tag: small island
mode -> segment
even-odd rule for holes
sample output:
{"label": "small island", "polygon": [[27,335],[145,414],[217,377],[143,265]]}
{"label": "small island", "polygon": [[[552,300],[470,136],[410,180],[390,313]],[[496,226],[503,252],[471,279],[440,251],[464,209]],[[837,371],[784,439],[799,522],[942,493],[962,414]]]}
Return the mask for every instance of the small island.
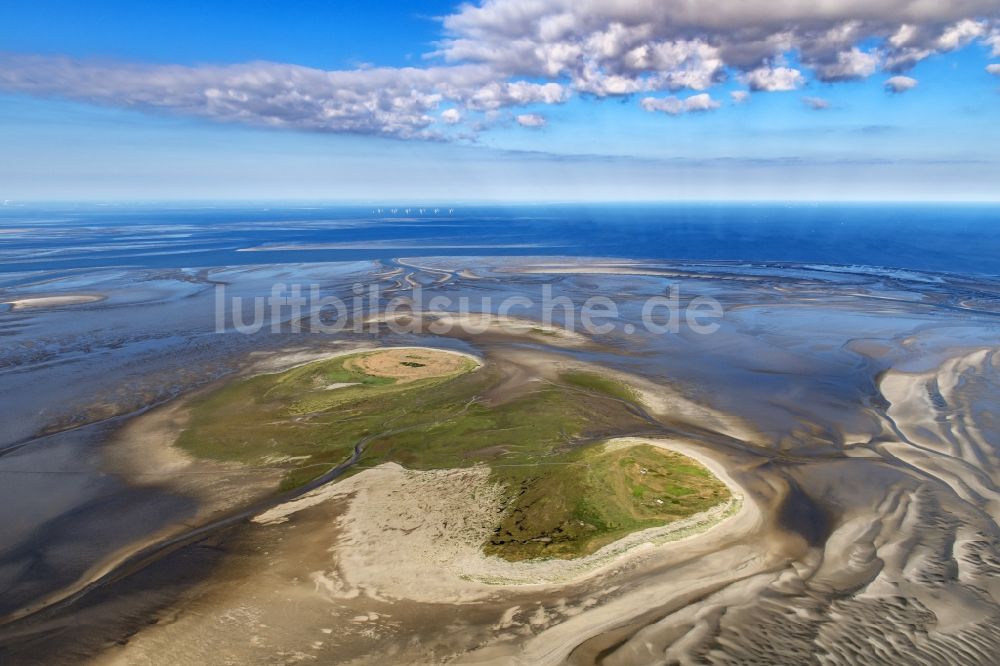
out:
{"label": "small island", "polygon": [[344,354],[280,372],[236,380],[191,400],[188,423],[176,444],[197,457],[279,469],[284,473],[276,492],[292,491],[353,459],[346,476],[390,462],[415,471],[474,469],[487,471],[481,481],[498,492],[478,495],[491,498],[494,521],[480,546],[485,554],[513,562],[546,558],[570,559],[589,555],[628,534],[675,523],[726,504],[732,499],[728,487],[700,463],[680,453],[637,440],[607,441],[635,429],[643,413],[639,395],[625,383],[590,371],[568,370],[511,387],[501,362],[484,364],[471,355],[438,349],[402,347]]}

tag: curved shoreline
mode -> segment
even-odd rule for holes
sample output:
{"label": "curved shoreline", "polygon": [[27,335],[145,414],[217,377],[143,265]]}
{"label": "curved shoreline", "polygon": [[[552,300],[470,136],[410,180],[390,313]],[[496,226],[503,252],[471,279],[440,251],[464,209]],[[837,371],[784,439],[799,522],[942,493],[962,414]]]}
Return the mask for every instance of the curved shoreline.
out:
{"label": "curved shoreline", "polygon": [[[698,514],[661,526],[641,530],[622,537],[587,556],[574,559],[549,558],[512,562],[482,553],[482,543],[491,534],[497,505],[502,503],[502,490],[490,482],[488,467],[478,467],[425,471],[409,470],[390,462],[361,472],[337,484],[327,485],[254,516],[253,522],[266,525],[286,522],[291,515],[335,499],[348,499],[347,508],[338,523],[343,536],[334,547],[336,576],[349,593],[361,588],[379,597],[433,603],[460,603],[486,598],[501,589],[543,590],[563,588],[638,562],[677,553],[706,535],[722,531],[725,525],[734,534],[753,529],[760,522],[760,509],[718,461],[689,444],[674,441],[640,438],[615,438],[604,446],[631,446],[647,444],[684,455],[703,465],[730,489],[732,498]],[[420,497],[418,508],[412,502],[398,499]],[[388,533],[395,535],[391,541],[383,537]],[[442,532],[440,524],[451,526]]]}
{"label": "curved shoreline", "polygon": [[502,563],[501,567],[512,569],[508,575],[491,579],[484,576],[466,576],[467,580],[494,586],[527,586],[558,587],[583,581],[647,556],[652,557],[663,553],[663,547],[680,545],[719,528],[738,518],[751,524],[756,524],[760,517],[759,508],[753,500],[748,500],[745,490],[735,482],[722,465],[692,445],[664,439],[629,437],[608,439],[606,447],[649,445],[689,457],[702,465],[727,486],[731,494],[730,499],[700,513],[656,527],[649,528],[628,534],[604,546],[590,555],[569,560],[557,559],[544,559],[510,562],[493,557],[487,560]]}

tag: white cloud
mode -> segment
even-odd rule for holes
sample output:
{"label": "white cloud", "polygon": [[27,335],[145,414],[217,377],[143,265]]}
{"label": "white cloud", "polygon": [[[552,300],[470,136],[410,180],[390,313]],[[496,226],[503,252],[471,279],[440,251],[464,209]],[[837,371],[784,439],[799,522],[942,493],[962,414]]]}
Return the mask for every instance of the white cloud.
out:
{"label": "white cloud", "polygon": [[898,75],[892,77],[885,82],[884,86],[887,91],[899,94],[907,91],[917,86],[918,82],[916,79],[906,76]]}
{"label": "white cloud", "polygon": [[441,138],[432,127],[437,113],[446,123],[454,120],[457,109],[438,111],[447,102],[480,111],[537,104],[557,104],[569,96],[561,84],[518,81],[498,82],[494,71],[481,65],[417,68],[375,68],[341,71],[329,71],[269,62],[220,66],[184,66],[95,63],[64,58],[11,56],[0,59],[0,89],[35,94],[58,95],[99,103],[133,108],[162,109],[227,122],[318,131],[376,134],[406,138]]}
{"label": "white cloud", "polygon": [[864,52],[857,48],[853,48],[849,50],[836,53],[836,61],[826,64],[816,65],[815,70],[818,78],[822,81],[829,82],[850,80],[866,78],[872,75],[876,71],[878,64],[878,57],[876,53]]}
{"label": "white cloud", "polygon": [[[468,130],[489,124],[488,114],[539,104],[560,104],[576,93],[605,97],[688,90],[703,94],[733,75],[754,91],[783,91],[801,89],[811,79],[830,82],[867,78],[880,70],[898,73],[935,54],[955,50],[977,40],[988,45],[1000,57],[1000,6],[996,0],[782,0],[778,2],[670,0],[480,0],[462,5],[443,19],[444,34],[431,58],[440,58],[439,64],[404,68],[369,67],[332,72],[287,64],[261,62],[220,66],[184,66],[99,63],[52,57],[0,56],[0,91],[57,96],[123,107],[164,110],[222,121],[319,131],[367,133],[406,138],[441,138],[440,123],[463,124]],[[793,51],[798,55],[795,69],[782,58]]]}
{"label": "white cloud", "polygon": [[648,112],[661,112],[671,115],[678,115],[691,112],[705,112],[719,108],[720,104],[709,96],[708,92],[690,96],[683,100],[675,96],[663,98],[645,97],[640,102],[640,106]]}
{"label": "white cloud", "polygon": [[688,97],[684,101],[685,111],[707,111],[719,108],[720,104],[711,98],[708,93],[702,93]]}
{"label": "white cloud", "polygon": [[991,74],[1000,76],[1000,63],[995,64],[990,64],[986,66],[986,71]]}
{"label": "white cloud", "polygon": [[987,29],[986,23],[982,21],[976,21],[968,19],[964,19],[948,27],[936,40],[936,45],[938,49],[948,51],[956,49],[966,45],[974,38],[982,36],[986,33]]}
{"label": "white cloud", "polygon": [[764,66],[748,72],[745,76],[745,81],[753,91],[788,91],[797,89],[804,84],[805,78],[799,70],[787,67],[776,67]]}
{"label": "white cloud", "polygon": [[919,29],[913,24],[904,23],[897,28],[888,38],[888,43],[895,48],[899,48],[907,46],[917,39],[919,35]]}
{"label": "white cloud", "polygon": [[741,104],[748,100],[750,96],[750,92],[745,90],[736,90],[730,92],[730,96],[734,104]]}
{"label": "white cloud", "polygon": [[523,127],[538,128],[545,126],[546,122],[546,118],[544,116],[537,114],[520,114],[515,117],[516,122]]}
{"label": "white cloud", "polygon": [[983,39],[992,49],[991,54],[994,57],[1000,57],[1000,28],[994,28],[988,36]]}
{"label": "white cloud", "polygon": [[823,98],[811,96],[807,96],[802,99],[804,105],[813,110],[827,110],[830,106],[829,101]]}
{"label": "white cloud", "polygon": [[456,90],[452,98],[459,99],[465,99],[466,105],[471,109],[483,111],[512,106],[520,106],[539,103],[546,104],[554,104],[564,102],[568,97],[568,92],[560,84],[551,82],[542,84],[521,81],[505,83],[493,81],[471,91]]}
{"label": "white cloud", "polygon": [[[676,87],[706,88],[726,66],[747,72],[763,66],[784,52],[799,50],[804,66],[816,71],[820,80],[842,80],[870,76],[879,64],[876,52],[859,50],[859,44],[877,42],[895,67],[906,67],[936,52],[953,50],[995,29],[1000,10],[995,0],[956,0],[952,2],[915,2],[911,0],[839,0],[832,2],[793,0],[771,3],[724,0],[697,3],[690,0],[486,0],[479,4],[465,4],[443,20],[448,34],[439,52],[450,60],[486,62],[508,73],[553,77],[561,75],[583,83],[588,91],[605,90],[593,73],[620,79],[606,88],[626,94],[637,90]],[[625,86],[621,78],[639,79]]]}
{"label": "white cloud", "polygon": [[665,98],[657,98],[649,97],[643,98],[640,102],[641,107],[648,112],[655,112],[660,111],[672,115],[678,115],[684,112],[684,102],[675,96]]}
{"label": "white cloud", "polygon": [[[890,71],[902,71],[935,54],[947,52],[963,47],[975,39],[980,39],[991,45],[992,34],[997,28],[990,28],[990,21],[964,18],[950,23],[923,25],[906,24],[900,27],[887,41],[891,48],[884,62],[884,68]],[[992,13],[992,24],[997,22],[997,12],[995,8]]]}

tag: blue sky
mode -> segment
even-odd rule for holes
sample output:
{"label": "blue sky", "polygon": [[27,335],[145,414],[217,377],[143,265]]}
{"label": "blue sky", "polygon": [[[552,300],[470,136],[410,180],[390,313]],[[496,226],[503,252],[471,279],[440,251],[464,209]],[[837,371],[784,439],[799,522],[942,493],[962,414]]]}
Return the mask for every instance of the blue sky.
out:
{"label": "blue sky", "polygon": [[[843,12],[832,18],[812,16],[807,2],[785,15],[762,18],[754,41],[742,37],[747,20],[735,0],[721,0],[713,17],[681,17],[665,3],[639,3],[624,16],[598,1],[531,3],[540,14],[524,19],[522,0],[493,0],[484,8],[439,2],[226,2],[204,3],[48,2],[0,3],[0,199],[293,199],[365,201],[776,199],[802,200],[995,200],[1000,198],[999,130],[1000,77],[986,68],[1000,61],[997,15],[987,8],[941,13],[916,24],[905,0],[843,1]],[[903,82],[899,93],[885,90],[892,76]]]}

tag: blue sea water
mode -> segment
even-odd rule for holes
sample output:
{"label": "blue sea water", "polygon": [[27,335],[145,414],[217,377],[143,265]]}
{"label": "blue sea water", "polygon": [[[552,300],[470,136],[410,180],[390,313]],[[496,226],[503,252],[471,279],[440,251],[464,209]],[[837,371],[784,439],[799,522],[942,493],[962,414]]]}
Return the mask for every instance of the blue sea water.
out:
{"label": "blue sea water", "polygon": [[411,207],[271,205],[33,205],[0,207],[0,272],[13,273],[111,267],[170,268],[357,260],[409,256],[575,256],[671,260],[712,260],[880,267],[973,275],[1000,275],[1000,206],[927,204],[727,204],[494,206],[490,207],[435,206]]}

